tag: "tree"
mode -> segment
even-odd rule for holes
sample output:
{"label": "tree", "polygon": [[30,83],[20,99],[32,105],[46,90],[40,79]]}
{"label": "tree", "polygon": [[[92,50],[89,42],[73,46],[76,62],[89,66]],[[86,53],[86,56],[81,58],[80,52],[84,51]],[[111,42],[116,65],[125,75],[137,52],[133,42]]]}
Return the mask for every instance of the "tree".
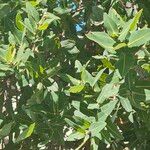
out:
{"label": "tree", "polygon": [[141,2],[132,0],[64,0],[60,1],[50,0],[26,0],[22,1],[18,0],[1,0],[0,5],[0,113],[0,131],[1,149],[15,150],[36,149],[65,150],[74,149],[78,150],[83,149],[87,150],[110,149],[122,150],[127,147],[132,150],[150,149],[150,54],[150,34],[149,9],[150,1],[146,0]]}

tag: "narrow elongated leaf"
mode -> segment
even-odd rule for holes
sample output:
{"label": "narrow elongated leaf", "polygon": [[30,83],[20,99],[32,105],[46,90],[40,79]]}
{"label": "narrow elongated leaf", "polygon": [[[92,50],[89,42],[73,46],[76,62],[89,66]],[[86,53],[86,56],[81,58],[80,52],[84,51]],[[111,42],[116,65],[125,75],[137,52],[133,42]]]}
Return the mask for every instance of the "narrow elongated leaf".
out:
{"label": "narrow elongated leaf", "polygon": [[69,119],[67,118],[65,118],[66,123],[70,125],[69,126],[73,127],[75,129],[80,133],[83,133],[84,135],[85,131],[85,130],[75,123]]}
{"label": "narrow elongated leaf", "polygon": [[106,122],[104,122],[98,121],[100,122],[96,122],[92,123],[89,129],[90,133],[91,131],[92,137],[93,137],[100,133],[101,130],[104,129],[105,125],[106,127]]}
{"label": "narrow elongated leaf", "polygon": [[129,32],[132,21],[133,20],[129,20],[129,21],[124,24],[126,25],[124,25],[122,30],[118,39],[122,42],[123,41],[124,41],[126,37]]}
{"label": "narrow elongated leaf", "polygon": [[132,124],[133,122],[134,124],[133,112],[129,112],[131,113],[129,114],[128,118]]}
{"label": "narrow elongated leaf", "polygon": [[116,96],[119,90],[119,85],[111,84],[106,84],[103,88],[100,94],[97,99],[98,104],[99,103],[102,103],[108,98],[112,96]]}
{"label": "narrow elongated leaf", "polygon": [[28,18],[25,18],[24,23],[24,25],[30,32],[34,34],[34,30],[30,21]]}
{"label": "narrow elongated leaf", "polygon": [[6,54],[5,58],[8,63],[11,63],[13,60],[16,53],[16,51],[14,47],[13,46],[9,46],[9,47]]}
{"label": "narrow elongated leaf", "polygon": [[72,93],[78,93],[82,91],[84,87],[84,85],[78,85],[70,87],[69,92]]}
{"label": "narrow elongated leaf", "polygon": [[132,31],[136,29],[137,25],[138,22],[142,13],[142,10],[140,10],[135,16],[134,18],[125,23],[125,26],[124,24],[123,29],[121,33],[120,34],[119,38],[118,38],[121,42],[125,40],[126,37],[130,30],[131,31]]}
{"label": "narrow elongated leaf", "polygon": [[45,30],[47,29],[49,25],[48,22],[44,21],[46,22],[43,22],[39,27],[38,25],[38,30],[42,30],[40,31]]}
{"label": "narrow elongated leaf", "polygon": [[136,14],[133,19],[132,24],[131,22],[130,29],[131,31],[136,29],[137,25],[138,22],[142,13],[143,9],[142,9],[137,13]]}
{"label": "narrow elongated leaf", "polygon": [[134,65],[135,64],[135,60],[133,56],[131,55],[133,54],[127,53],[121,53],[119,59],[119,60],[116,64],[117,69],[118,67],[119,73],[122,75],[120,76],[125,76]]}
{"label": "narrow elongated leaf", "polygon": [[92,104],[90,104],[88,105],[88,109],[99,109],[99,105],[96,103]]}
{"label": "narrow elongated leaf", "polygon": [[111,8],[109,11],[109,15],[117,25],[122,27],[125,23],[123,19],[118,13],[115,9]]}
{"label": "narrow elongated leaf", "polygon": [[44,17],[45,18],[47,19],[43,20],[40,20],[38,28],[38,30],[46,30],[51,23],[56,20],[59,20],[60,18],[51,13],[49,13],[47,12]]}
{"label": "narrow elongated leaf", "polygon": [[97,115],[98,121],[100,121],[105,122],[107,118],[107,114],[103,112],[99,112]]}
{"label": "narrow elongated leaf", "polygon": [[57,93],[56,95],[56,93],[52,91],[51,94],[52,98],[54,102],[54,103],[58,103],[59,97]]}
{"label": "narrow elongated leaf", "polygon": [[110,101],[110,102],[106,104],[101,107],[101,111],[104,113],[108,116],[111,114],[115,107],[118,101],[119,100],[113,100],[115,101]]}
{"label": "narrow elongated leaf", "polygon": [[94,41],[100,45],[102,47],[106,49],[113,49],[113,45],[116,43],[109,35],[104,32],[91,32],[86,35],[87,37],[88,38],[93,41]]}
{"label": "narrow elongated leaf", "polygon": [[118,129],[117,126],[113,123],[111,123],[113,122],[109,119],[107,123],[107,128],[110,133],[115,137],[113,138],[118,138],[116,139],[122,140],[124,138],[121,133]]}
{"label": "narrow elongated leaf", "polygon": [[149,40],[150,42],[150,30],[148,27],[147,29],[143,29],[136,31],[132,32],[130,37],[129,40],[128,47],[137,47],[142,45],[148,42]]}
{"label": "narrow elongated leaf", "polygon": [[84,138],[85,134],[78,132],[76,132],[71,134],[67,137],[67,139],[65,140],[70,141],[76,141]]}
{"label": "narrow elongated leaf", "polygon": [[111,17],[105,13],[104,16],[104,25],[107,30],[107,32],[108,32],[110,36],[117,36],[118,34],[118,26],[117,25]]}
{"label": "narrow elongated leaf", "polygon": [[114,50],[118,50],[127,46],[127,44],[125,43],[120,43],[114,47]]}
{"label": "narrow elongated leaf", "polygon": [[29,137],[30,137],[33,132],[35,127],[35,123],[32,124],[25,130],[19,135],[15,142],[17,142],[17,143]]}
{"label": "narrow elongated leaf", "polygon": [[10,12],[11,8],[10,6],[7,2],[5,3],[1,3],[0,6],[0,20],[6,16],[8,16],[6,15]]}
{"label": "narrow elongated leaf", "polygon": [[81,61],[76,60],[75,63],[75,68],[77,68],[77,73],[80,72],[82,72],[83,68],[84,68],[80,62]]}
{"label": "narrow elongated leaf", "polygon": [[35,7],[33,6],[32,5],[30,2],[26,2],[26,10],[28,14],[34,18],[37,23],[39,20],[39,14]]}
{"label": "narrow elongated leaf", "polygon": [[145,93],[145,101],[148,103],[150,103],[150,90],[145,89],[144,91]]}
{"label": "narrow elongated leaf", "polygon": [[137,82],[136,80],[135,86],[136,88],[149,89],[150,91],[150,81],[148,80],[149,81],[143,80],[138,80]]}
{"label": "narrow elongated leaf", "polygon": [[93,150],[98,150],[99,144],[99,140],[96,138],[92,138],[91,140],[91,144],[90,149]]}
{"label": "narrow elongated leaf", "polygon": [[17,13],[16,18],[16,25],[19,30],[23,31],[24,27],[23,25],[23,21],[22,18],[21,13]]}
{"label": "narrow elongated leaf", "polygon": [[131,112],[132,111],[132,107],[130,102],[127,98],[121,97],[120,96],[120,100],[121,104],[123,107],[127,112]]}
{"label": "narrow elongated leaf", "polygon": [[0,70],[5,71],[13,71],[13,67],[12,69],[9,65],[3,64],[0,63]]}
{"label": "narrow elongated leaf", "polygon": [[7,134],[8,136],[11,131],[13,124],[13,122],[11,122],[9,123],[4,125],[0,130],[0,139],[1,139],[7,136]]}
{"label": "narrow elongated leaf", "polygon": [[81,81],[75,78],[74,78],[71,76],[67,74],[60,74],[60,76],[65,82],[72,83],[74,85],[79,85]]}
{"label": "narrow elongated leaf", "polygon": [[88,71],[84,69],[82,72],[81,77],[81,78],[84,83],[89,83],[92,87],[94,79],[94,78]]}

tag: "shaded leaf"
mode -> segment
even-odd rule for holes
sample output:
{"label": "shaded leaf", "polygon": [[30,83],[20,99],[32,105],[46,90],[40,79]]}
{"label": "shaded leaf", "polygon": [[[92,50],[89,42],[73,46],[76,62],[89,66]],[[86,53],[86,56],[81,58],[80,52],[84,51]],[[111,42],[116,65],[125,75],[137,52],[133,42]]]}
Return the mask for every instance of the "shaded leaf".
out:
{"label": "shaded leaf", "polygon": [[124,137],[122,136],[121,132],[120,132],[115,124],[111,122],[110,118],[107,123],[107,128],[110,133],[116,138],[120,140],[123,140]]}
{"label": "shaded leaf", "polygon": [[1,139],[9,135],[11,131],[12,127],[14,123],[15,122],[11,122],[9,123],[4,125],[0,130],[0,139]]}

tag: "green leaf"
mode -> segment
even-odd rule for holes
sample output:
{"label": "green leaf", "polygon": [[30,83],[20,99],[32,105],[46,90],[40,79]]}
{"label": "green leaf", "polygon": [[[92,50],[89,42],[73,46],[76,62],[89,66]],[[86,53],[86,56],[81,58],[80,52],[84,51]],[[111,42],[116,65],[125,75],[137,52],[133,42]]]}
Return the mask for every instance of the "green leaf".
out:
{"label": "green leaf", "polygon": [[32,124],[25,130],[19,135],[15,142],[17,143],[31,136],[33,132],[35,127],[35,123]]}
{"label": "green leaf", "polygon": [[123,140],[124,137],[123,137],[121,133],[118,129],[116,125],[113,123],[112,122],[109,118],[107,124],[107,130],[112,134],[114,138],[121,140]]}
{"label": "green leaf", "polygon": [[132,22],[130,26],[130,31],[132,31],[136,29],[137,28],[137,24],[141,16],[143,9],[142,9],[137,13],[136,13],[135,17],[134,17]]}
{"label": "green leaf", "polygon": [[148,103],[150,103],[150,90],[145,89],[144,91],[145,93],[145,101]]}
{"label": "green leaf", "polygon": [[129,112],[131,113],[129,114],[128,118],[132,124],[133,122],[134,124],[133,112]]}
{"label": "green leaf", "polygon": [[69,88],[69,92],[72,93],[78,93],[82,91],[84,87],[84,85],[75,85],[77,86],[73,86]]}
{"label": "green leaf", "polygon": [[65,118],[66,123],[71,127],[78,131],[80,133],[85,134],[85,130],[82,128],[80,126],[69,119],[67,118]]}
{"label": "green leaf", "polygon": [[66,82],[70,83],[74,85],[78,85],[82,82],[81,81],[75,78],[74,78],[71,76],[67,74],[60,74],[60,77]]}
{"label": "green leaf", "polygon": [[99,121],[97,122],[92,123],[89,129],[89,130],[91,133],[92,137],[96,136],[97,138],[97,134],[99,134],[101,130],[105,128],[106,124],[106,122]]}
{"label": "green leaf", "polygon": [[109,11],[109,15],[117,25],[118,26],[122,27],[125,23],[123,19],[118,13],[115,9],[111,8]]}
{"label": "green leaf", "polygon": [[131,112],[132,111],[132,107],[130,102],[128,98],[120,97],[120,100],[121,104],[123,107],[127,112]]}
{"label": "green leaf", "polygon": [[90,16],[90,21],[96,26],[100,25],[103,20],[103,14],[104,10],[102,6],[100,5],[96,6],[93,6],[92,8],[92,12]]}
{"label": "green leaf", "polygon": [[24,23],[24,25],[30,32],[34,34],[34,30],[30,21],[28,18],[25,18]]}
{"label": "green leaf", "polygon": [[13,71],[13,68],[8,65],[4,64],[1,64],[0,62],[0,70],[7,71]]}
{"label": "green leaf", "polygon": [[105,58],[101,59],[102,62],[104,67],[108,68],[112,70],[114,70],[115,69],[113,65],[111,63],[107,58]]}
{"label": "green leaf", "polygon": [[96,138],[92,138],[91,141],[90,150],[98,150],[99,144],[99,140],[95,137]]}
{"label": "green leaf", "polygon": [[33,56],[33,51],[32,53],[31,49],[27,48],[25,51],[23,47],[20,47],[18,51],[17,52],[16,59],[15,57],[14,64],[15,62],[18,66],[20,62],[26,63],[29,57],[32,56]]}
{"label": "green leaf", "polygon": [[1,3],[0,6],[0,22],[1,20],[1,19],[8,15],[9,11],[10,13],[11,8],[9,4],[7,3]]}
{"label": "green leaf", "polygon": [[138,22],[142,13],[142,10],[140,10],[135,16],[134,18],[125,23],[125,26],[124,24],[123,29],[121,33],[120,34],[119,38],[118,38],[121,42],[125,40],[126,37],[130,30],[131,31],[132,31],[136,29],[137,25]]}
{"label": "green leaf", "polygon": [[18,12],[16,16],[16,25],[19,30],[23,31],[24,29],[22,17],[20,12]]}
{"label": "green leaf", "polygon": [[92,104],[90,104],[88,105],[88,109],[99,109],[99,105],[96,103]]}
{"label": "green leaf", "polygon": [[48,77],[51,77],[55,75],[60,71],[61,67],[62,66],[58,66],[51,68],[47,70],[46,71]]}
{"label": "green leaf", "polygon": [[148,89],[150,90],[150,81],[148,80],[137,80],[135,84],[136,89],[137,88]]}
{"label": "green leaf", "polygon": [[66,51],[67,49],[68,53],[73,54],[79,53],[79,51],[76,46],[76,42],[73,40],[67,39],[69,40],[65,40],[61,41],[62,49]]}
{"label": "green leaf", "polygon": [[44,22],[44,23],[38,26],[38,30],[42,30],[40,31],[45,30],[48,28],[49,25],[48,22]]}
{"label": "green leaf", "polygon": [[123,48],[127,46],[127,44],[125,43],[120,43],[114,47],[114,50],[118,50]]}
{"label": "green leaf", "polygon": [[57,103],[58,103],[59,98],[58,94],[57,94],[53,91],[51,91],[51,95],[54,102]]}
{"label": "green leaf", "polygon": [[71,10],[71,9],[59,7],[57,7],[54,9],[54,13],[55,12],[60,15],[64,15],[69,13]]}
{"label": "green leaf", "polygon": [[81,61],[76,60],[75,63],[75,68],[77,68],[77,73],[80,72],[82,72],[83,68],[84,68],[80,62]]}
{"label": "green leaf", "polygon": [[94,78],[88,71],[84,69],[82,72],[81,77],[81,78],[84,83],[89,83],[92,87],[94,79]]}
{"label": "green leaf", "polygon": [[12,127],[14,123],[15,122],[11,122],[9,123],[4,125],[0,130],[0,139],[4,138],[4,137],[8,136],[11,131]]}
{"label": "green leaf", "polygon": [[85,134],[79,132],[75,132],[71,134],[67,137],[67,139],[65,140],[70,141],[76,141],[84,138],[85,136]]}
{"label": "green leaf", "polygon": [[31,3],[30,2],[26,2],[26,10],[28,14],[32,17],[33,17],[33,18],[37,23],[39,20],[39,14],[35,7],[31,5]]}
{"label": "green leaf", "polygon": [[118,101],[119,100],[112,100],[114,101],[110,101],[110,102],[106,104],[101,107],[101,111],[107,115],[108,116],[111,114],[115,107]]}
{"label": "green leaf", "polygon": [[105,122],[107,118],[108,117],[106,113],[102,112],[99,112],[97,115],[98,121],[104,121]]}
{"label": "green leaf", "polygon": [[135,59],[132,54],[128,53],[123,53],[125,52],[121,53],[119,57],[119,61],[116,63],[116,67],[117,67],[121,76],[124,77],[135,64]]}
{"label": "green leaf", "polygon": [[14,59],[16,52],[15,48],[13,46],[9,46],[6,54],[5,58],[8,63],[11,63]]}
{"label": "green leaf", "polygon": [[106,49],[113,49],[113,45],[116,43],[109,35],[104,32],[91,32],[87,34],[86,33],[87,38],[88,38],[93,41],[97,43],[102,47]]}
{"label": "green leaf", "polygon": [[118,38],[122,43],[125,39],[130,30],[130,25],[131,27],[132,20],[129,20],[129,21],[124,24],[126,25],[124,25],[119,37]]}
{"label": "green leaf", "polygon": [[60,19],[59,17],[51,13],[49,13],[47,12],[44,16],[44,18],[47,18],[45,20],[41,19],[39,23],[38,30],[46,30],[48,27],[52,22]]}
{"label": "green leaf", "polygon": [[147,29],[143,29],[136,31],[134,31],[132,32],[130,38],[129,36],[129,40],[128,47],[132,48],[130,47],[137,47],[147,43],[149,40],[150,42],[150,30],[148,27]]}
{"label": "green leaf", "polygon": [[108,32],[110,36],[114,37],[118,35],[118,27],[111,17],[105,13],[104,14],[104,25],[107,30],[107,32]]}
{"label": "green leaf", "polygon": [[24,75],[21,76],[22,80],[22,86],[24,87],[28,85],[29,84]]}
{"label": "green leaf", "polygon": [[[75,110],[74,112],[74,116],[79,117],[87,121],[89,121],[93,120],[91,121],[95,120],[95,118],[91,116],[92,117],[89,117],[81,112],[80,109],[83,109],[85,110],[87,109],[83,107],[85,106],[80,105],[80,108],[79,110]],[[88,112],[90,112],[89,109]],[[82,107],[81,108],[81,106],[82,106]]]}
{"label": "green leaf", "polygon": [[119,90],[119,87],[121,86],[117,85],[110,83],[111,84],[107,84],[103,87],[101,92],[98,97],[96,101],[99,103],[102,103],[107,99],[112,96],[114,96],[112,97],[116,96]]}

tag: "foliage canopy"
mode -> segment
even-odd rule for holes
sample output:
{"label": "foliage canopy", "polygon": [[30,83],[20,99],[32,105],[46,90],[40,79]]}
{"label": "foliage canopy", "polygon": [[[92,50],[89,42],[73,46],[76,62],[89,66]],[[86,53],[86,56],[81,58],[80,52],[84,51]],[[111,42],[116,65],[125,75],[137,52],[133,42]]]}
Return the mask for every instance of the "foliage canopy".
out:
{"label": "foliage canopy", "polygon": [[150,149],[150,49],[150,17],[149,12],[150,0],[139,1],[129,0],[28,0],[1,0],[0,3],[0,133],[1,149],[26,150],[48,149],[52,150],[75,149],[95,150],[104,149],[123,150],[126,146],[131,150],[146,150]]}

